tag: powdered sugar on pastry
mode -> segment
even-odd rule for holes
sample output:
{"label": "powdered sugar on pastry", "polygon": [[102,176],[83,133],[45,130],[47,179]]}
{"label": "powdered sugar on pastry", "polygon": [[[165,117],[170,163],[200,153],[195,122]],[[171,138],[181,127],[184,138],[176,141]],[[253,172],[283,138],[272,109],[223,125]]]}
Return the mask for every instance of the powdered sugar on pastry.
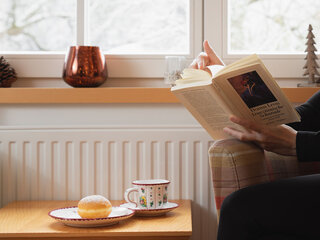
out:
{"label": "powdered sugar on pastry", "polygon": [[112,206],[109,200],[104,197],[100,195],[91,195],[86,197],[85,197],[79,201],[78,206],[78,214],[83,218],[103,218],[108,217],[112,210]]}

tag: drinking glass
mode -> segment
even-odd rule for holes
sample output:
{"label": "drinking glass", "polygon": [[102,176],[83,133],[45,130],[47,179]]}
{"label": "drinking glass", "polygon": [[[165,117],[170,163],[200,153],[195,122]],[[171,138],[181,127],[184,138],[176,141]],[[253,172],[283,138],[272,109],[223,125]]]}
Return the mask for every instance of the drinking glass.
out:
{"label": "drinking glass", "polygon": [[181,74],[184,68],[187,67],[187,59],[183,56],[166,56],[165,59],[165,68],[164,79],[164,83],[173,86],[175,86],[175,80],[177,80],[181,78],[180,74]]}

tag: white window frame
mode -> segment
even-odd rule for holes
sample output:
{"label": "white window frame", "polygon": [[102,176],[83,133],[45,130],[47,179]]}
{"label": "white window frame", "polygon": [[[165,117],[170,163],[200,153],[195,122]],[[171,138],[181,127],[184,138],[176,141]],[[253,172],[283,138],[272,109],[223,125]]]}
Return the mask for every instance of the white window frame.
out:
{"label": "white window frame", "polygon": [[[221,56],[222,60],[227,64],[228,64],[248,55],[242,54],[232,54],[228,53],[228,20],[228,0],[204,0],[204,38],[209,40],[217,53]],[[305,63],[304,54],[258,54],[262,59],[274,78],[303,78],[303,67]]]}
{"label": "white window frame", "polygon": [[[165,67],[165,55],[161,54],[126,55],[112,55],[107,53],[105,54],[107,65],[109,78],[163,78]],[[10,63],[14,67],[20,78],[62,78],[62,69],[65,57],[65,52],[59,52],[52,53],[48,52],[25,52],[21,53],[13,52],[0,52]],[[190,52],[188,55],[184,55],[187,59],[191,60],[201,51],[203,38],[203,0],[189,0],[189,12]],[[85,17],[87,17],[85,5],[87,0],[77,0],[77,45],[83,45],[86,39],[84,32]]]}

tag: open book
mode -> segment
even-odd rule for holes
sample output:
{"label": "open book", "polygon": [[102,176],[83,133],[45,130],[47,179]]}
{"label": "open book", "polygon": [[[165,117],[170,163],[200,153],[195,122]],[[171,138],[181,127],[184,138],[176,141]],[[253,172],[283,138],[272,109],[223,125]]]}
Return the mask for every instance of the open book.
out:
{"label": "open book", "polygon": [[176,86],[172,87],[171,90],[182,103],[215,140],[229,137],[223,131],[223,127],[230,126],[239,129],[240,127],[229,120],[229,115],[234,115],[243,118],[257,121],[269,125],[276,125],[300,121],[300,117],[265,66],[256,54],[239,60],[227,66],[222,66],[218,65],[210,67],[212,76],[207,72],[203,70],[191,69],[184,69],[180,79],[175,82]]}

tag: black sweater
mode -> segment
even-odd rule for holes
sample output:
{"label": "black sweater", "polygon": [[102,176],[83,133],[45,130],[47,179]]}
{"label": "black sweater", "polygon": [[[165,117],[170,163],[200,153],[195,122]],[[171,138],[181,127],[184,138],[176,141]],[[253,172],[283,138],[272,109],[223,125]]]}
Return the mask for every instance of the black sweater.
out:
{"label": "black sweater", "polygon": [[303,162],[316,161],[320,161],[320,91],[319,91],[311,97],[307,102],[301,105],[296,108],[301,117],[301,122],[287,124],[297,130],[296,145],[297,156],[299,161]]}

